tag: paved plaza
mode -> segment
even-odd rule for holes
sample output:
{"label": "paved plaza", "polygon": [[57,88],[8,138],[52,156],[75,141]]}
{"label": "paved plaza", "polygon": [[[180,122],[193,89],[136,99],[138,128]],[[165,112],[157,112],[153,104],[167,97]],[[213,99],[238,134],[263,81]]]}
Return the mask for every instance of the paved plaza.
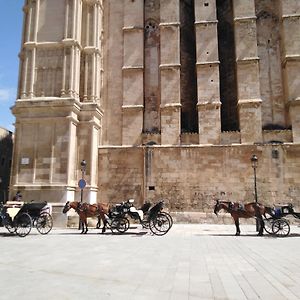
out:
{"label": "paved plaza", "polygon": [[234,237],[235,227],[231,225],[197,225],[175,224],[167,235],[161,237],[153,236],[138,225],[130,229],[125,235],[99,234],[99,230],[91,229],[87,235],[80,235],[78,229],[54,229],[46,236],[39,235],[34,227],[28,237],[22,238],[8,234],[4,228],[0,228],[0,247],[1,251],[0,266],[0,299],[109,299],[224,299],[300,299],[300,227],[296,225],[291,226],[291,234],[285,238],[276,238],[269,235],[257,238],[254,225],[241,225],[241,237]]}

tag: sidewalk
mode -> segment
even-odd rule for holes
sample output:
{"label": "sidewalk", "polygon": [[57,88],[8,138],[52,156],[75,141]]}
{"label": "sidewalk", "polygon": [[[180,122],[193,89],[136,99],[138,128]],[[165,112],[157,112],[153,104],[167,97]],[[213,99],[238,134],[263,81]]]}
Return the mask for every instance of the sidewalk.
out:
{"label": "sidewalk", "polygon": [[167,235],[161,237],[153,236],[139,226],[130,229],[128,234],[120,235],[113,235],[108,231],[105,235],[99,234],[100,230],[91,229],[87,235],[80,235],[77,229],[54,229],[46,236],[39,235],[34,227],[25,239],[9,235],[4,228],[0,228],[1,255],[0,260],[0,299],[102,299],[181,299],[281,299],[299,299],[300,291],[300,227],[293,225],[289,236],[285,238],[277,238],[267,235],[257,238],[254,225],[241,225],[241,237],[234,237],[235,225],[205,225],[175,224]]}

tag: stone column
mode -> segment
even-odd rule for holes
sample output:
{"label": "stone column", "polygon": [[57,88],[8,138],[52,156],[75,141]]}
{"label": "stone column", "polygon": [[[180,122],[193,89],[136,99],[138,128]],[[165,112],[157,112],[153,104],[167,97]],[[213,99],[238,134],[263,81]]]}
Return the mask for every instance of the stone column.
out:
{"label": "stone column", "polygon": [[299,36],[300,20],[300,6],[297,1],[285,0],[286,1],[281,0],[282,25],[283,53],[283,70],[285,95],[289,109],[289,120],[292,127],[293,139],[294,143],[300,143],[300,76],[299,78],[300,70],[300,40]]}
{"label": "stone column", "polygon": [[241,139],[241,143],[253,143],[262,141],[262,127],[261,102],[259,76],[259,60],[257,48],[256,18],[255,13],[255,0],[233,0],[234,20],[235,39],[236,51],[237,76],[238,96],[239,122],[240,123]]}
{"label": "stone column", "polygon": [[138,0],[134,1],[128,0],[124,0],[124,6],[123,45],[123,69],[122,67],[123,85],[122,126],[122,145],[136,145],[140,144],[143,125],[143,98],[144,82],[143,78],[144,62],[144,29],[143,25],[144,19],[144,0]]}
{"label": "stone column", "polygon": [[83,16],[82,41],[83,49],[83,62],[81,65],[82,70],[81,83],[81,100],[84,102],[94,102],[100,104],[100,94],[101,72],[102,67],[101,62],[102,43],[101,39],[102,27],[103,12],[102,1],[98,0],[91,1],[84,1]]}
{"label": "stone column", "polygon": [[[101,62],[102,40],[101,41],[102,33],[103,7],[102,0],[84,0],[82,11],[82,51],[83,62],[81,64],[81,84],[80,97],[82,104],[79,116],[79,120],[77,136],[78,146],[77,169],[77,179],[81,178],[80,164],[83,159],[87,161],[87,166],[85,178],[87,183],[86,191],[84,194],[84,200],[94,204],[97,200],[98,184],[97,177],[98,155],[98,150],[100,135],[100,131],[103,113],[100,107],[101,77],[102,73],[101,70],[102,66]],[[79,65],[76,66],[79,70]]]}
{"label": "stone column", "polygon": [[72,201],[76,200],[75,197],[75,188],[73,187],[77,186],[76,177],[76,157],[77,159],[76,151],[77,141],[76,139],[78,122],[77,115],[72,112],[68,120],[69,129],[68,136],[69,143],[68,144],[68,150],[67,171],[67,185],[66,198],[68,201]]}
{"label": "stone column", "polygon": [[80,54],[81,46],[80,38],[81,40],[81,25],[82,5],[81,1],[73,0],[67,0],[66,3],[65,17],[64,32],[64,38],[62,42],[64,47],[63,67],[62,78],[62,82],[61,97],[70,97],[78,99],[79,97],[80,67],[79,69],[81,56]]}
{"label": "stone column", "polygon": [[78,179],[81,178],[80,164],[83,159],[86,160],[87,164],[85,179],[87,183],[86,191],[84,195],[85,197],[85,201],[89,201],[91,203],[97,203],[98,181],[98,148],[101,138],[101,132],[103,112],[99,107],[97,103],[86,103],[82,106],[79,118],[80,122],[79,122],[77,139],[78,143],[77,174]]}
{"label": "stone column", "polygon": [[35,69],[36,63],[37,41],[38,22],[39,16],[39,10],[40,0],[35,1],[30,3],[24,7],[25,19],[25,23],[23,24],[25,28],[24,33],[24,41],[21,58],[23,62],[22,67],[22,76],[19,82],[22,82],[21,93],[21,98],[32,98],[35,96],[34,91],[34,87],[36,71]]}
{"label": "stone column", "polygon": [[160,71],[161,77],[160,81],[161,87],[161,144],[171,144],[175,145],[180,143],[181,120],[180,116],[181,114],[180,91],[180,27],[179,29],[180,21],[180,4],[179,0],[160,0],[160,32],[161,56]]}
{"label": "stone column", "polygon": [[220,108],[221,104],[220,100],[219,85],[219,69],[218,46],[217,28],[216,5],[216,0],[202,0],[200,1],[195,1],[195,18],[197,58],[196,64],[197,70],[198,101],[197,105],[198,109],[199,131],[199,144],[220,144],[220,139],[221,127]]}

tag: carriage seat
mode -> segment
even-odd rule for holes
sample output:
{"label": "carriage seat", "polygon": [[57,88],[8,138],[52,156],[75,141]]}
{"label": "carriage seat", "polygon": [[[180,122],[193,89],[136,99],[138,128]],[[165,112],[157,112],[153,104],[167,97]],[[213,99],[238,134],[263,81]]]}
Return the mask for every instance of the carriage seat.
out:
{"label": "carriage seat", "polygon": [[19,208],[24,205],[24,202],[22,201],[7,201],[4,206],[9,208],[10,207],[17,207]]}
{"label": "carriage seat", "polygon": [[294,213],[294,208],[292,203],[287,203],[289,204],[279,205],[275,205],[275,212],[276,210],[282,214],[289,214]]}
{"label": "carriage seat", "polygon": [[18,213],[20,211],[20,207],[7,207],[6,211],[9,216],[13,219],[14,219],[14,218]]}

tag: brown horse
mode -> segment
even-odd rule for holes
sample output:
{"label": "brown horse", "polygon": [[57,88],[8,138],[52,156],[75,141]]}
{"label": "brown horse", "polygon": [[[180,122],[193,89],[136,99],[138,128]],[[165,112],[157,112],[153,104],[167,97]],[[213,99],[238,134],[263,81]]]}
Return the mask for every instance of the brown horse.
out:
{"label": "brown horse", "polygon": [[102,233],[104,233],[106,229],[106,226],[107,222],[105,217],[109,212],[109,204],[105,203],[99,203],[91,205],[92,204],[78,202],[76,201],[73,202],[67,201],[63,209],[63,213],[65,213],[71,209],[71,208],[74,209],[79,216],[82,229],[81,233],[86,234],[88,230],[87,223],[87,218],[90,217],[98,217],[98,224],[99,222],[99,218],[101,218],[104,224],[102,229]]}
{"label": "brown horse", "polygon": [[216,200],[216,204],[214,208],[214,212],[217,216],[219,211],[223,209],[224,210],[229,213],[230,213],[235,223],[236,229],[236,236],[240,236],[239,218],[251,218],[256,217],[259,221],[260,224],[259,229],[258,235],[261,236],[263,235],[264,224],[262,216],[268,213],[269,208],[267,208],[264,206],[258,203],[254,202],[245,204],[241,204],[227,201]]}

